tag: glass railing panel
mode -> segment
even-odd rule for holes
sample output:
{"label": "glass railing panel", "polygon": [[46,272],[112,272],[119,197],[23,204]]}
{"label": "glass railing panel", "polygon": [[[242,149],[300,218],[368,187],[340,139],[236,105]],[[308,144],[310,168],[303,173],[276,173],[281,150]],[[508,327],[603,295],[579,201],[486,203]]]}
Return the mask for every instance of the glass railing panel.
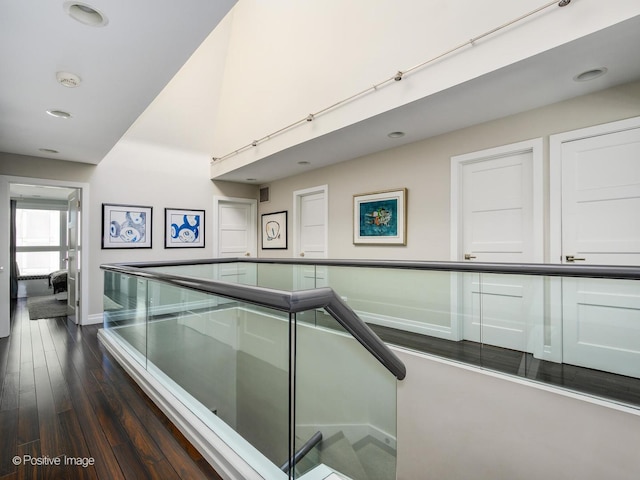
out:
{"label": "glass railing panel", "polygon": [[[435,353],[447,356],[456,356],[461,353],[458,342],[466,339],[464,333],[464,322],[474,325],[471,308],[462,309],[462,302],[472,302],[472,297],[463,295],[464,287],[478,282],[478,274],[453,272],[385,268],[332,266],[327,268],[325,280],[357,314],[383,338],[391,343],[398,343],[419,350],[429,349]],[[467,355],[475,356],[480,350],[469,345]]]}
{"label": "glass railing panel", "polygon": [[103,314],[104,328],[111,331],[119,336],[130,346],[132,355],[137,361],[144,365],[146,361],[147,339],[147,280],[137,277],[109,271],[105,271],[104,276]]}
{"label": "glass railing panel", "polygon": [[[208,294],[149,280],[149,314],[147,350],[149,369],[159,373],[179,394],[181,401],[219,432],[226,429],[236,433],[261,454],[259,458],[247,459],[259,463],[268,460],[267,465],[262,464],[257,470],[271,472],[264,478],[287,478],[278,468],[289,456],[289,315],[264,307],[258,307]],[[230,434],[226,440],[234,450],[235,435]],[[253,455],[245,452],[242,456]]]}
{"label": "glass railing panel", "polygon": [[388,371],[329,315],[322,313],[326,318],[320,323],[327,324],[328,328],[298,322],[296,332],[296,388],[295,445],[297,450],[318,431],[322,433],[323,440],[296,466],[295,479],[300,477],[317,466],[323,464],[354,480],[391,480],[396,478],[396,378]]}

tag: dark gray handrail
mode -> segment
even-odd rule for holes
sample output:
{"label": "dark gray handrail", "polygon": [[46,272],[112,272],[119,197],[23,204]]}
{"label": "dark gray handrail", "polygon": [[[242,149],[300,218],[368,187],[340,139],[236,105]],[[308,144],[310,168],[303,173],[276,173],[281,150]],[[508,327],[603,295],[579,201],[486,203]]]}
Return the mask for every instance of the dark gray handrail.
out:
{"label": "dark gray handrail", "polygon": [[294,456],[286,461],[280,468],[283,472],[287,473],[299,463],[301,459],[305,456],[317,445],[322,441],[323,437],[322,433],[318,430],[299,450],[295,452]]}
{"label": "dark gray handrail", "polygon": [[239,257],[235,258],[204,259],[185,261],[169,261],[128,263],[125,265],[142,268],[165,267],[169,266],[234,263],[284,264],[299,265],[313,265],[347,267],[360,267],[461,272],[489,273],[552,276],[621,279],[640,280],[640,267],[632,266],[598,265],[570,265],[564,264],[522,263],[435,261],[355,260],[324,259],[256,258]]}
{"label": "dark gray handrail", "polygon": [[202,279],[193,277],[144,270],[130,265],[116,264],[101,265],[101,269],[160,282],[256,305],[269,307],[281,311],[293,313],[323,308],[347,331],[400,381],[406,377],[406,366],[388,347],[331,288],[327,287],[292,292],[228,282]]}

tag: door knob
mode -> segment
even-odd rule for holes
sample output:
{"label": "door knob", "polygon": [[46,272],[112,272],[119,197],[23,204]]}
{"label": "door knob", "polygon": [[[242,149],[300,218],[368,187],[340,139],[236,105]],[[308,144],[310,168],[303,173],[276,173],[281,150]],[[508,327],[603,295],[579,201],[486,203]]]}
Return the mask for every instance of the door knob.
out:
{"label": "door knob", "polygon": [[565,258],[567,262],[584,261],[587,259],[585,258],[580,258],[576,257],[573,255],[567,255]]}
{"label": "door knob", "polygon": [[299,256],[302,257],[306,256],[305,255],[304,252],[300,252]]}
{"label": "door knob", "polygon": [[465,254],[464,255],[464,259],[467,260],[475,259],[477,257],[475,256],[474,256],[468,253],[467,253]]}
{"label": "door knob", "polygon": [[251,256],[250,255],[250,252],[246,252],[245,255],[247,257]]}

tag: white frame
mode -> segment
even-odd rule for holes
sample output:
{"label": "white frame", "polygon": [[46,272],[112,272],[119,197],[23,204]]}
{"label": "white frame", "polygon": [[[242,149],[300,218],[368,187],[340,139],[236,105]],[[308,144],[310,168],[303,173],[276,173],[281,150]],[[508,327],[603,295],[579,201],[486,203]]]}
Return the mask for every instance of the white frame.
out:
{"label": "white frame", "polygon": [[293,257],[299,256],[300,252],[300,220],[301,210],[300,203],[302,197],[316,193],[323,193],[324,197],[324,208],[326,213],[324,235],[324,242],[325,250],[323,258],[328,258],[328,250],[329,246],[328,242],[329,238],[329,212],[328,203],[329,189],[327,184],[294,191],[293,196]]}
{"label": "white frame", "polygon": [[248,253],[253,257],[257,257],[257,205],[258,203],[256,199],[252,199],[236,197],[214,196],[213,199],[213,253],[214,258],[221,258],[220,247],[220,240],[219,209],[221,203],[231,203],[248,204],[251,208],[251,222],[252,228],[251,237],[253,241],[251,245],[251,249]]}
{"label": "white frame", "polygon": [[[89,270],[91,266],[89,259],[91,245],[89,235],[91,230],[90,201],[90,187],[88,183],[80,182],[54,180],[38,178],[0,175],[0,205],[4,203],[4,208],[0,207],[0,224],[9,225],[10,195],[10,184],[15,183],[33,185],[52,186],[76,189],[81,190],[81,212],[82,218],[81,235],[82,249],[80,253],[81,257],[81,265],[85,266],[85,274],[80,277],[80,289],[79,324],[84,325],[97,322],[89,320]],[[0,235],[0,281],[0,305],[5,305],[4,315],[0,313],[0,318],[6,318],[4,322],[0,320],[0,338],[9,336],[10,332],[9,297],[9,231],[7,227]],[[6,297],[6,302],[1,301]]]}
{"label": "white frame", "polygon": [[[353,245],[407,245],[407,210],[406,206],[407,192],[406,188],[394,189],[367,193],[357,194],[353,195]],[[361,235],[360,231],[360,215],[362,205],[367,203],[385,200],[397,200],[397,233],[393,236],[371,236]]]}
{"label": "white frame", "polygon": [[562,144],[591,137],[619,132],[636,128],[640,128],[640,117],[626,119],[556,134],[549,137],[550,153],[549,166],[550,204],[550,223],[549,227],[550,253],[550,263],[563,263],[562,258]]}
{"label": "white frame", "polygon": [[[534,241],[533,254],[534,262],[544,262],[544,228],[543,205],[543,187],[544,183],[543,170],[543,138],[537,138],[451,157],[450,216],[450,261],[461,261],[463,253],[461,235],[462,207],[460,182],[462,178],[462,169],[464,165],[496,157],[523,152],[532,152],[533,221],[534,233]],[[460,340],[464,337],[462,331],[463,322],[459,321],[461,305],[462,285],[462,275],[452,275],[450,280],[451,302],[451,331],[453,340]],[[544,342],[543,336],[538,340]]]}

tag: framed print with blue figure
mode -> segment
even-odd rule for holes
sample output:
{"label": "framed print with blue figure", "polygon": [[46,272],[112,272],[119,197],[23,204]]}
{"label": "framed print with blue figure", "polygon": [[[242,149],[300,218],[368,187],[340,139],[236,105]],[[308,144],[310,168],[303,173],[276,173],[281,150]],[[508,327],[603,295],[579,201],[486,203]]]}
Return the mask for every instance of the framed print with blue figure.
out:
{"label": "framed print with blue figure", "polygon": [[390,190],[354,195],[353,200],[354,227],[353,238],[353,244],[402,245],[406,245],[407,211],[406,206],[407,188],[402,188],[394,190]]}
{"label": "framed print with blue figure", "polygon": [[283,211],[261,215],[262,249],[288,249],[287,224],[287,211]]}
{"label": "framed print with blue figure", "polygon": [[102,249],[152,248],[152,207],[116,204],[108,204],[104,203],[102,206]]}
{"label": "framed print with blue figure", "polygon": [[165,248],[203,248],[205,245],[205,237],[204,233],[205,225],[205,211],[201,210],[165,208]]}

